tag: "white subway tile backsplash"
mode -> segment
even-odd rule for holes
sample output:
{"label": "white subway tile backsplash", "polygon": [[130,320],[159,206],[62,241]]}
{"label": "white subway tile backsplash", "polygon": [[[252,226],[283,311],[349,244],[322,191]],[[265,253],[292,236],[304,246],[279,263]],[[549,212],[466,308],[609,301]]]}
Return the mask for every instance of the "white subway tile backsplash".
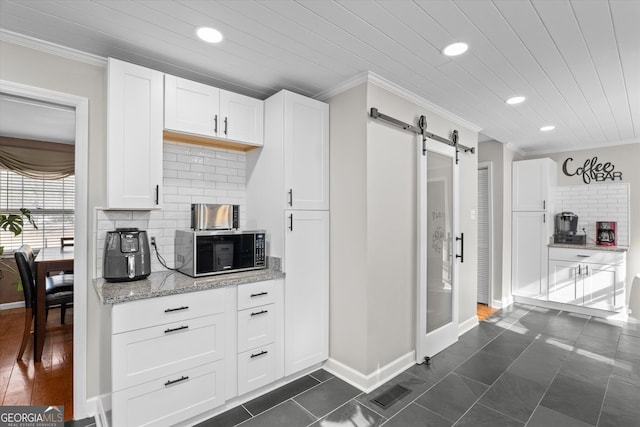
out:
{"label": "white subway tile backsplash", "polygon": [[[166,141],[163,148],[163,202],[161,211],[97,211],[96,220],[96,235],[97,253],[95,277],[102,277],[103,250],[106,232],[116,228],[133,227],[147,230],[149,237],[155,237],[160,255],[165,259],[168,266],[173,268],[175,229],[190,229],[190,208],[192,203],[227,203],[240,205],[241,214],[240,219],[241,228],[245,226],[244,211],[246,204],[246,153],[227,150]],[[161,271],[165,268],[159,263],[152,248],[152,272]]]}
{"label": "white subway tile backsplash", "polygon": [[564,211],[572,211],[579,216],[578,230],[580,231],[584,228],[587,234],[589,243],[595,243],[596,227],[596,221],[615,221],[617,228],[617,243],[621,246],[630,246],[628,231],[630,218],[629,211],[629,202],[630,188],[628,183],[617,183],[615,184],[598,184],[565,186],[557,187],[554,196],[557,213]]}

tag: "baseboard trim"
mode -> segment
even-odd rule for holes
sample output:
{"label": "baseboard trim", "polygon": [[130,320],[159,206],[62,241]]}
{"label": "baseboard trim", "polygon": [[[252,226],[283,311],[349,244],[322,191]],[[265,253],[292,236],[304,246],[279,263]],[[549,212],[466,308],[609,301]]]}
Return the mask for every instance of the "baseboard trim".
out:
{"label": "baseboard trim", "polygon": [[18,301],[16,302],[4,303],[0,304],[0,310],[6,310],[25,307],[24,301]]}
{"label": "baseboard trim", "polygon": [[492,308],[501,309],[506,307],[514,303],[513,295],[508,297],[500,300],[496,299],[492,299]]}
{"label": "baseboard trim", "polygon": [[372,373],[367,375],[360,372],[332,358],[328,359],[323,368],[327,371],[362,391],[365,393],[369,393],[407,369],[415,364],[415,351],[410,351],[404,355],[381,367]]}
{"label": "baseboard trim", "polygon": [[466,332],[470,330],[479,324],[478,318],[477,315],[473,315],[473,316],[466,320],[458,323],[458,336],[462,335]]}
{"label": "baseboard trim", "polygon": [[110,410],[111,404],[110,405],[111,398],[111,394],[106,394],[91,398],[87,400],[87,408],[88,416],[93,416],[96,423],[96,427],[109,427],[109,424],[106,412]]}
{"label": "baseboard trim", "polygon": [[625,308],[618,311],[610,311],[586,307],[576,306],[577,305],[559,303],[551,301],[538,300],[533,298],[519,296],[515,296],[515,302],[535,306],[569,312],[598,317],[605,318],[609,320],[620,321],[627,321],[628,315]]}

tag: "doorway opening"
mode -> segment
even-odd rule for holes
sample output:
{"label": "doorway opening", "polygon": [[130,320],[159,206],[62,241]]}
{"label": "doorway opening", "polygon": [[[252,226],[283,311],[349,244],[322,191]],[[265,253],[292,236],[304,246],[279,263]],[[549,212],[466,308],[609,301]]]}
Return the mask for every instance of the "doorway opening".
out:
{"label": "doorway opening", "polygon": [[[20,336],[15,343],[3,341],[1,348],[3,369],[9,362],[11,375],[6,383],[0,383],[5,388],[0,391],[3,405],[65,405],[65,420],[85,417],[87,412],[86,389],[86,354],[88,259],[88,185],[88,99],[46,89],[0,80],[0,95],[24,100],[28,103],[55,106],[71,112],[73,149],[71,165],[75,189],[67,192],[66,197],[72,197],[72,204],[54,207],[56,199],[65,195],[44,191],[49,201],[31,209],[44,229],[44,233],[32,232],[20,237],[28,240],[19,242],[43,248],[49,246],[61,246],[60,237],[74,237],[75,255],[73,263],[74,287],[74,308],[66,312],[65,325],[61,325],[61,310],[52,307],[46,320],[44,345],[40,362],[35,362],[33,335],[21,359],[16,361],[25,319],[24,308],[18,321],[10,315],[16,310],[11,305],[2,307],[12,309],[0,311],[0,322],[11,322],[10,330],[20,330]],[[7,135],[11,139],[43,141],[36,136],[31,138],[13,135]],[[15,373],[16,385],[21,378],[27,381],[13,391],[11,380]],[[68,230],[63,227],[55,233],[56,221],[67,224]],[[64,215],[74,217],[71,223],[65,222]],[[47,230],[51,231],[48,237],[44,236]],[[57,236],[60,231],[67,236]],[[61,141],[49,141],[57,145]],[[64,396],[71,389],[70,396]],[[55,375],[65,376],[64,380]],[[24,111],[17,113],[24,116]],[[63,213],[61,221],[59,213]]]}
{"label": "doorway opening", "polygon": [[492,260],[492,231],[491,220],[492,216],[491,205],[491,163],[487,162],[478,164],[477,215],[478,240],[477,281],[477,292],[478,318],[483,319],[492,313],[491,304]]}

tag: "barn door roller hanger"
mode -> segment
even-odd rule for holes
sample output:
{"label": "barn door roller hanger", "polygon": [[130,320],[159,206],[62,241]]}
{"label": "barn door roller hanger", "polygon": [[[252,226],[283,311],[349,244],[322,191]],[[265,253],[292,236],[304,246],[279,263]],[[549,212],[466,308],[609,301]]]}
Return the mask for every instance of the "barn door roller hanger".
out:
{"label": "barn door roller hanger", "polygon": [[459,161],[458,155],[460,151],[475,153],[475,148],[466,146],[458,143],[458,130],[452,130],[451,139],[445,138],[434,134],[427,131],[427,121],[424,115],[420,116],[417,126],[406,123],[379,112],[377,108],[372,107],[370,110],[370,117],[380,120],[422,136],[422,147],[423,155],[426,155],[426,139],[429,138],[446,144],[455,147],[456,151],[456,165]]}

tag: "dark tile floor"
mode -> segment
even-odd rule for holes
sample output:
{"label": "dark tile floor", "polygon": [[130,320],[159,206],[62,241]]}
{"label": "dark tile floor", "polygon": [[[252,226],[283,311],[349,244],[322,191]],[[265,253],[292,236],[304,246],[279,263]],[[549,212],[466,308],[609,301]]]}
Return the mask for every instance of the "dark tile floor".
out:
{"label": "dark tile floor", "polygon": [[[526,426],[530,427],[615,426],[640,426],[640,324],[618,324],[597,318],[517,304],[497,312],[461,337],[457,343],[432,358],[430,366],[415,365],[367,395],[323,370],[315,372],[202,423],[198,427],[230,426],[289,427],[301,426],[350,427],[384,426],[389,427],[432,426]],[[385,408],[373,402],[380,394],[398,385],[404,387],[401,399]]]}

